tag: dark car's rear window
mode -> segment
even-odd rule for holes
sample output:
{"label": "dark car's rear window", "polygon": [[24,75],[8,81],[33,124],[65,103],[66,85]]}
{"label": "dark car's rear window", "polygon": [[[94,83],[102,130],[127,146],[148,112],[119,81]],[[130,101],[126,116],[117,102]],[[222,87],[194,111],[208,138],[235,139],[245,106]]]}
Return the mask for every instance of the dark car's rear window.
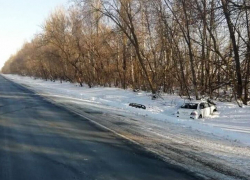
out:
{"label": "dark car's rear window", "polygon": [[198,105],[199,104],[193,103],[186,103],[180,108],[189,109],[197,109]]}

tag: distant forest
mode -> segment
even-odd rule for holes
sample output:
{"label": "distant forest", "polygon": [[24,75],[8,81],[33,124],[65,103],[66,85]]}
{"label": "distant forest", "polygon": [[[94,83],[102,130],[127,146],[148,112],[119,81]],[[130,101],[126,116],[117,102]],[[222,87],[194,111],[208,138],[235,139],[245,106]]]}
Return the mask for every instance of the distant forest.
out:
{"label": "distant forest", "polygon": [[151,91],[153,95],[160,92],[171,93],[177,93],[182,96],[194,96],[198,99],[202,95],[210,97],[219,97],[227,99],[235,99],[247,104],[249,97],[250,63],[250,0],[244,0],[73,0],[67,8],[58,8],[48,16],[41,28],[41,33],[35,35],[31,42],[25,43],[20,50],[5,63],[2,72],[45,79],[53,81],[57,80],[64,81],[76,82],[80,85],[87,84],[90,88],[94,86],[113,86],[126,89],[130,88]]}

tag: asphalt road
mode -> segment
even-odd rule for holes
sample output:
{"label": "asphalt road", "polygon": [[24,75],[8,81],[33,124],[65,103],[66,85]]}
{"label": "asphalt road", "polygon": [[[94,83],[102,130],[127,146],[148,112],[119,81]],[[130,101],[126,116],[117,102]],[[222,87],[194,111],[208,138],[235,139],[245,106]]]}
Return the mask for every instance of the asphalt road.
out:
{"label": "asphalt road", "polygon": [[142,180],[167,179],[176,179],[181,180],[198,179],[188,173],[168,164],[156,158],[151,154],[142,150],[142,149],[93,124],[87,120],[77,115],[51,103],[31,91],[0,76],[0,180],[93,180],[110,180],[114,179],[121,180],[133,180],[138,179]]}

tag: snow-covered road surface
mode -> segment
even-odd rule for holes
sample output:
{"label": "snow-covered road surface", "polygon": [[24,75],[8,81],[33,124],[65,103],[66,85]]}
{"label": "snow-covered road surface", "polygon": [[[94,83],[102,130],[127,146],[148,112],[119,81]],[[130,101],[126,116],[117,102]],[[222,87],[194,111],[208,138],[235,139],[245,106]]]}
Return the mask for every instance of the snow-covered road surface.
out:
{"label": "snow-covered road surface", "polygon": [[[138,143],[150,151],[155,153],[167,161],[204,176],[215,179],[250,179],[250,107],[239,108],[235,103],[218,103],[218,107],[220,115],[208,118],[202,120],[178,119],[173,115],[183,100],[176,96],[165,95],[163,100],[152,101],[148,95],[143,92],[137,93],[127,90],[123,90],[115,88],[82,88],[70,83],[51,82],[42,80],[36,80],[26,77],[7,75],[6,77],[31,89],[48,98],[55,103],[62,105],[108,128],[113,130],[119,134]],[[147,110],[137,109],[128,106],[130,102],[141,103],[147,106]]]}
{"label": "snow-covered road surface", "polygon": [[0,175],[0,180],[100,180],[164,180],[168,179],[179,180],[188,180],[199,179],[195,176],[182,169],[162,161],[144,150],[139,146],[116,136],[111,132],[97,126],[88,120],[49,102],[42,97],[27,89],[15,83],[9,81],[0,76]]}

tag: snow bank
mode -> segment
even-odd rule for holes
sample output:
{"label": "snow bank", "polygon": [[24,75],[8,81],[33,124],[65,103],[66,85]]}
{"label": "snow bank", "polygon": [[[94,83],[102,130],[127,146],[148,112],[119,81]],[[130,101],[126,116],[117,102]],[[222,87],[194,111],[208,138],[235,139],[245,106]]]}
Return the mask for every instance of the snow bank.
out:
{"label": "snow bank", "polygon": [[[61,83],[57,81],[54,82],[14,75],[3,75],[7,78],[16,82],[30,87],[36,91],[41,93],[45,93],[50,95],[66,97],[73,100],[87,102],[108,108],[120,110],[129,113],[145,116],[152,118],[156,121],[164,121],[179,124],[184,127],[188,127],[196,130],[218,136],[235,141],[240,142],[247,146],[250,146],[250,107],[239,108],[237,104],[235,103],[216,102],[219,111],[219,115],[215,115],[207,118],[195,120],[187,119],[179,119],[174,116],[177,110],[185,101],[178,96],[163,94],[163,99],[151,100],[150,93],[142,92],[134,92],[131,90],[124,90],[116,88],[95,87],[90,89],[86,86],[84,87],[80,87],[76,84],[65,82]],[[146,110],[134,108],[129,106],[129,103],[137,103],[145,105],[147,108]]]}

